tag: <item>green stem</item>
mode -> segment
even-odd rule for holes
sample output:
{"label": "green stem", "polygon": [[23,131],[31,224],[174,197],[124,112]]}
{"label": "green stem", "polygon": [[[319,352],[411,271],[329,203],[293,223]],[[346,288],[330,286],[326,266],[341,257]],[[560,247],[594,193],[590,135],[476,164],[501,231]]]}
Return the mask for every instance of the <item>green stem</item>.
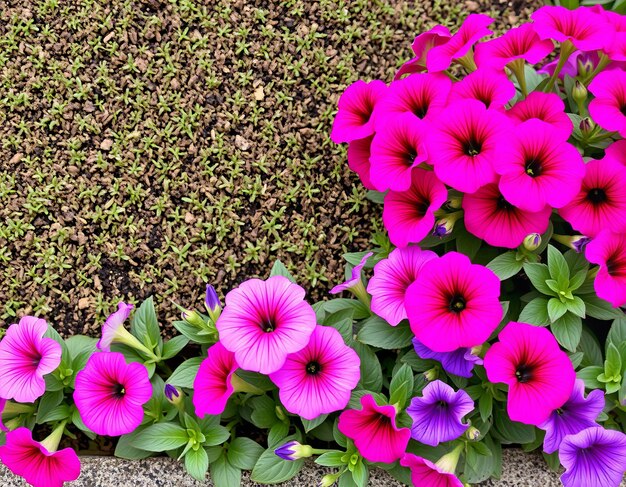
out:
{"label": "green stem", "polygon": [[63,435],[63,432],[68,421],[64,420],[59,424],[47,438],[40,442],[41,446],[42,446],[50,453],[56,452]]}
{"label": "green stem", "polygon": [[524,59],[518,59],[509,63],[509,67],[518,81],[523,98],[526,98],[528,94],[524,66]]}
{"label": "green stem", "polygon": [[562,69],[572,53],[576,50],[573,45],[570,41],[564,41],[561,45],[561,50],[558,63],[553,74],[550,78],[543,91],[547,93],[551,92],[556,81]]}

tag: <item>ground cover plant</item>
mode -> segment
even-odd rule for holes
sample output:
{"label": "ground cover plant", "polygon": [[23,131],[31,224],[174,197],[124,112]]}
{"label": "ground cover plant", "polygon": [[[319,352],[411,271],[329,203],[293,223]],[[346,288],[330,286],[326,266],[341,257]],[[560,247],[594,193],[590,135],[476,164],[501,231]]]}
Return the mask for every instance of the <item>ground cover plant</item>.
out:
{"label": "ground cover plant", "polygon": [[279,260],[265,279],[247,279],[221,298],[212,285],[206,286],[203,311],[180,307],[181,319],[172,324],[179,334],[167,340],[162,337],[153,299],[147,299],[137,308],[122,301],[102,326],[99,339],[79,335],[64,339],[40,317],[25,316],[9,327],[0,343],[1,462],[35,486],[61,485],[78,477],[81,463],[73,448],[63,446],[80,432],[89,438],[118,437],[115,453],[124,458],[145,458],[161,452],[183,461],[191,476],[202,480],[209,470],[215,485],[239,486],[242,470],[250,470],[253,481],[276,484],[294,477],[307,457],[334,470],[320,479],[320,485],[365,486],[372,468],[382,468],[406,484],[459,486],[499,476],[503,445],[539,450],[567,487],[619,486],[626,471],[626,277],[626,52],[626,16],[597,7],[546,6],[531,14],[532,21],[490,39],[493,18],[471,13],[456,31],[440,25],[418,35],[411,46],[416,56],[402,65],[391,81],[356,81],[342,93],[330,136],[335,143],[348,143],[347,164],[358,173],[371,201],[382,205],[383,232],[373,235],[370,249],[346,255],[345,280],[329,290],[337,298],[308,303],[305,290]]}

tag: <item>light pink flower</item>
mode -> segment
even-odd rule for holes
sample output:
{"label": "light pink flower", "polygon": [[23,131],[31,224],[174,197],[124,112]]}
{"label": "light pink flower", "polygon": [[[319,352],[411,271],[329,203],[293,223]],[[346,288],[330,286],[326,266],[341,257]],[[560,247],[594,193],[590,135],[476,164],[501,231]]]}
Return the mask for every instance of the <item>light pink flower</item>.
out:
{"label": "light pink flower", "polygon": [[559,139],[567,140],[573,131],[573,125],[570,119],[565,112],[565,107],[564,103],[559,96],[553,93],[531,92],[525,99],[518,102],[507,112],[510,118],[514,123],[519,124],[532,119],[537,119],[552,125],[559,133]]}
{"label": "light pink flower", "polygon": [[348,87],[341,96],[338,103],[338,111],[335,117],[330,137],[332,141],[336,143],[349,142],[365,138],[374,133],[374,122],[372,115],[375,106],[377,102],[383,95],[387,88],[384,82],[377,80],[366,83],[360,79]]}
{"label": "light pink flower", "polygon": [[481,101],[488,108],[503,108],[516,94],[515,86],[502,71],[488,68],[481,68],[465,76],[461,81],[454,84],[450,93],[449,102],[453,102],[458,100],[471,99]]}
{"label": "light pink flower", "polygon": [[126,363],[124,356],[120,353],[114,352],[94,353],[86,363],[85,368],[77,374],[75,384],[74,399],[76,406],[85,425],[97,435],[118,436],[134,431],[142,422],[144,415],[143,405],[152,397],[152,388],[146,367],[141,363]]}
{"label": "light pink flower", "polygon": [[367,291],[372,295],[371,308],[374,313],[383,318],[392,326],[396,326],[404,319],[408,319],[404,303],[407,288],[415,281],[423,265],[430,260],[438,257],[436,253],[426,250],[422,251],[417,245],[403,248],[397,248],[391,252],[387,258],[382,260],[375,265],[373,277],[369,280]]}
{"label": "light pink flower", "polygon": [[373,252],[367,252],[361,259],[359,263],[352,268],[350,278],[343,282],[335,286],[330,290],[330,294],[337,294],[341,292],[353,289],[358,286],[362,286],[362,278],[361,276],[362,270],[371,256],[373,255]]}
{"label": "light pink flower", "polygon": [[370,157],[371,145],[374,135],[361,139],[350,142],[349,141],[347,153],[348,165],[351,170],[357,173],[364,187],[370,190],[376,190],[376,188],[373,184],[370,177]]}
{"label": "light pink flower", "polygon": [[585,255],[588,260],[593,263],[598,264],[600,268],[594,282],[594,289],[599,297],[611,303],[614,307],[623,306],[626,302],[626,235],[622,233],[617,234],[606,230],[601,232],[587,244],[585,251]]}
{"label": "light pink flower", "polygon": [[609,131],[618,131],[622,137],[626,137],[626,71],[615,69],[600,72],[589,85],[589,91],[596,97],[589,103],[589,112],[594,121],[603,128]]}
{"label": "light pink flower", "polygon": [[455,476],[453,472],[448,472],[444,470],[436,464],[426,459],[407,452],[400,461],[401,466],[410,468],[411,472],[411,479],[414,486],[443,487],[463,487],[464,484]]}
{"label": "light pink flower", "polygon": [[315,310],[304,300],[305,290],[282,276],[273,276],[266,280],[252,279],[244,282],[227,294],[226,305],[216,324],[221,341],[225,348],[235,354],[236,361],[242,369],[269,374],[281,368],[288,354],[297,352],[306,346],[316,325]]}
{"label": "light pink flower", "polygon": [[123,302],[118,302],[118,310],[111,314],[107,319],[102,327],[102,335],[97,344],[97,348],[108,353],[110,350],[110,346],[120,332],[121,331],[125,331],[124,327],[124,323],[128,318],[133,308],[133,304],[127,304]]}
{"label": "light pink flower", "polygon": [[418,35],[414,40],[411,46],[415,54],[415,57],[403,64],[393,79],[397,80],[406,74],[427,71],[426,64],[427,54],[432,48],[445,43],[450,39],[451,34],[448,28],[442,25],[437,25],[428,31]]}
{"label": "light pink flower", "polygon": [[193,384],[194,394],[193,399],[196,415],[201,418],[208,414],[213,415],[217,415],[223,412],[230,397],[233,393],[235,389],[232,383],[232,377],[238,367],[234,354],[230,352],[218,341],[208,349],[208,356],[201,364]]}
{"label": "light pink flower", "polygon": [[284,365],[279,371],[270,374],[270,379],[278,386],[280,401],[290,413],[296,414],[310,421],[321,415],[344,409],[350,399],[351,392],[360,380],[360,359],[354,350],[345,344],[339,332],[333,328],[317,325],[307,346],[299,352],[288,355]]}
{"label": "light pink flower", "polygon": [[21,317],[19,324],[12,324],[8,329],[5,336],[0,342],[0,393],[0,398],[7,399],[28,403],[33,402],[45,393],[45,383],[44,376],[54,371],[60,364],[62,351],[61,346],[52,339],[43,337],[48,328],[46,321],[32,316]]}

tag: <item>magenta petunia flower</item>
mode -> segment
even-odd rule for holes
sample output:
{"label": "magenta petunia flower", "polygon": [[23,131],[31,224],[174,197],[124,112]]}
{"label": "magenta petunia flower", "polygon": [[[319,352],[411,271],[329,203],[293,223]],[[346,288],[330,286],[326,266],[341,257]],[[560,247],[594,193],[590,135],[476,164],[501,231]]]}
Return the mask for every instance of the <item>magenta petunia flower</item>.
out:
{"label": "magenta petunia flower", "polygon": [[614,142],[605,149],[605,156],[604,160],[610,159],[616,161],[625,166],[626,166],[626,140],[619,140]]}
{"label": "magenta petunia flower", "polygon": [[62,351],[61,347],[54,339],[42,337],[47,332],[48,326],[45,320],[30,316],[23,316],[18,324],[12,324],[8,329],[4,337],[0,342],[0,386],[0,398],[13,400],[26,403],[33,402],[45,393],[45,383],[44,376],[54,371],[60,364]]}
{"label": "magenta petunia flower", "polygon": [[482,14],[470,14],[456,33],[444,44],[434,47],[428,52],[426,64],[429,72],[433,73],[446,70],[455,59],[463,58],[478,40],[493,33],[488,27],[494,20],[489,16]]}
{"label": "magenta petunia flower", "polygon": [[500,280],[492,271],[483,266],[472,264],[468,257],[458,252],[449,252],[440,258],[431,260],[424,264],[416,281],[407,288],[405,304],[411,328],[417,339],[433,351],[440,352],[451,352],[462,347],[472,347],[484,343],[502,319],[502,307],[499,301],[500,289]]}
{"label": "magenta petunia flower", "polygon": [[252,279],[246,281],[227,294],[225,306],[216,324],[222,344],[228,350],[234,353],[237,362],[241,368],[266,374],[277,371],[283,364],[287,355],[298,351],[305,347],[316,325],[315,313],[311,306],[304,300],[305,292],[303,288],[281,276],[273,276],[266,280]]}
{"label": "magenta petunia flower", "polygon": [[33,440],[31,431],[23,426],[6,433],[6,443],[0,447],[0,460],[11,472],[22,477],[30,484],[35,487],[62,487],[65,482],[70,482],[77,479],[80,474],[80,461],[75,451],[71,448],[67,448],[57,451],[50,451],[46,448],[46,444]]}
{"label": "magenta petunia flower", "polygon": [[626,435],[619,431],[611,430],[600,427],[590,427],[576,434],[567,436],[563,439],[559,452],[560,463],[565,467],[566,471],[561,477],[564,487],[617,487],[621,485],[626,469]]}
{"label": "magenta petunia flower", "polygon": [[425,360],[430,359],[440,362],[443,369],[448,373],[468,378],[472,377],[472,371],[475,365],[481,365],[483,362],[481,358],[473,354],[470,348],[459,348],[450,352],[435,352],[422,343],[416,337],[412,341],[416,354],[421,358]]}
{"label": "magenta petunia flower", "polygon": [[571,134],[574,128],[570,118],[566,115],[564,102],[555,93],[531,92],[525,99],[518,102],[507,112],[510,118],[514,123],[519,124],[532,119],[537,119],[549,124],[560,133],[558,136],[559,140],[567,140]]}
{"label": "magenta petunia flower", "polygon": [[484,359],[484,364],[489,382],[506,383],[509,387],[507,409],[510,419],[527,424],[539,425],[545,422],[554,410],[563,406],[570,396],[576,377],[572,364],[566,353],[562,351],[553,335],[546,329],[523,323],[511,322],[499,333],[499,342],[495,343],[487,352]]}
{"label": "magenta petunia flower", "polygon": [[456,391],[450,386],[439,380],[428,383],[422,392],[422,397],[414,397],[406,411],[413,421],[411,432],[412,438],[421,443],[437,447],[438,443],[454,440],[463,434],[468,429],[469,425],[461,420],[474,409],[474,403],[468,394],[462,390]]}
{"label": "magenta petunia flower", "polygon": [[576,379],[574,387],[569,398],[565,404],[551,413],[550,417],[538,427],[546,432],[543,444],[543,450],[549,454],[557,451],[564,437],[571,434],[575,434],[589,427],[597,427],[596,419],[603,409],[605,405],[604,394],[602,390],[596,389],[591,391],[585,399],[584,395],[585,389],[584,381]]}
{"label": "magenta petunia flower", "polygon": [[383,192],[389,189],[396,191],[407,191],[411,185],[411,178],[412,170],[427,159],[426,151],[424,142],[427,134],[427,124],[408,113],[404,113],[377,119],[381,122],[381,126],[374,137],[371,147],[370,165],[370,174],[371,180],[378,190]]}
{"label": "magenta petunia flower", "polygon": [[395,76],[395,80],[400,79],[403,75],[413,73],[423,72],[427,70],[426,64],[427,54],[432,48],[445,43],[450,39],[451,34],[448,28],[442,25],[437,25],[428,31],[418,35],[414,40],[411,47],[416,56],[403,64]]}
{"label": "magenta petunia flower", "polygon": [[626,235],[623,233],[614,233],[606,230],[601,232],[588,243],[585,249],[585,255],[587,260],[600,266],[598,273],[594,281],[594,289],[599,297],[609,302],[615,307],[623,306],[626,302]]}
{"label": "magenta petunia flower", "polygon": [[330,294],[337,294],[344,291],[352,289],[362,284],[361,272],[367,261],[373,254],[373,252],[368,252],[363,256],[358,264],[352,268],[351,273],[351,277],[344,282],[335,286],[330,290]]}
{"label": "magenta petunia flower", "polygon": [[585,166],[585,174],[580,191],[569,204],[559,210],[560,215],[571,224],[574,229],[588,236],[592,237],[604,230],[610,230],[616,232],[626,231],[626,187],[624,183],[626,179],[626,167],[608,155],[602,160],[590,160]]}
{"label": "magenta petunia flower", "polygon": [[406,450],[411,434],[409,428],[396,428],[396,408],[391,405],[378,406],[372,395],[367,394],[361,398],[362,410],[349,409],[340,414],[338,424],[338,430],[347,437],[352,439],[359,452],[366,460],[373,462],[392,463],[402,457]]}
{"label": "magenta petunia flower", "polygon": [[278,387],[281,402],[289,412],[296,414],[310,421],[321,415],[344,409],[350,399],[351,392],[360,380],[360,359],[354,350],[345,344],[340,333],[333,328],[317,325],[307,346],[300,351],[288,356],[282,368],[278,371],[270,374],[270,378]]}
{"label": "magenta petunia flower", "polygon": [[472,193],[482,186],[496,180],[496,174],[493,165],[501,156],[503,148],[509,141],[512,122],[503,114],[495,110],[488,110],[483,103],[475,100],[463,100],[449,104],[436,118],[429,135],[426,148],[429,155],[429,162],[434,165],[435,173],[441,181],[462,192]]}
{"label": "magenta petunia flower", "polygon": [[131,432],[141,424],[144,416],[143,405],[152,397],[152,388],[146,367],[139,362],[127,363],[121,353],[113,352],[94,353],[86,363],[85,368],[77,374],[75,384],[74,399],[76,406],[85,425],[97,435],[118,436]]}
{"label": "magenta petunia flower", "polygon": [[370,176],[370,161],[371,145],[374,135],[362,139],[354,140],[348,144],[347,156],[349,169],[357,173],[364,187],[370,190],[376,190],[376,188],[372,182]]}
{"label": "magenta petunia flower", "polygon": [[402,320],[407,319],[406,309],[404,305],[406,290],[416,279],[424,263],[438,257],[433,251],[423,250],[416,246],[410,246],[403,248],[397,248],[391,252],[387,258],[382,260],[375,265],[373,277],[369,281],[367,290],[371,295],[371,310],[384,319],[392,326],[397,326]]}
{"label": "magenta petunia flower", "polygon": [[118,310],[111,314],[107,319],[102,327],[101,337],[97,344],[97,348],[106,352],[110,352],[110,346],[116,339],[120,333],[126,334],[127,332],[124,327],[124,323],[128,318],[133,308],[133,304],[127,304],[123,302],[118,302]]}
{"label": "magenta petunia flower", "polygon": [[450,103],[458,100],[471,99],[477,100],[481,102],[488,108],[502,108],[515,96],[516,92],[515,86],[502,71],[489,68],[481,68],[464,77],[460,82],[455,83],[452,87],[449,99]]}
{"label": "magenta petunia flower", "polygon": [[379,80],[375,80],[368,83],[360,80],[348,86],[340,98],[338,104],[338,111],[335,117],[330,137],[333,142],[338,143],[349,142],[365,138],[374,133],[374,122],[372,115],[375,106],[378,101],[384,94],[387,89],[386,84]]}
{"label": "magenta petunia flower", "polygon": [[227,350],[219,341],[208,349],[208,354],[201,364],[194,381],[193,387],[194,391],[193,402],[197,416],[202,418],[208,414],[213,415],[217,415],[223,412],[230,397],[234,391],[232,380],[233,375],[238,368],[238,365],[235,359],[235,355]]}
{"label": "magenta petunia flower", "polygon": [[520,246],[526,236],[533,233],[543,234],[548,227],[552,209],[548,204],[538,212],[528,212],[516,207],[506,200],[500,191],[497,184],[493,183],[484,186],[474,193],[464,195],[462,206],[464,210],[464,222],[467,230],[474,235],[484,240],[490,245],[497,247],[514,248]]}
{"label": "magenta petunia flower", "polygon": [[543,121],[531,119],[518,125],[502,158],[495,163],[495,171],[500,174],[499,188],[506,201],[523,210],[534,212],[541,211],[547,204],[558,209],[571,202],[578,193],[585,173],[585,164],[578,150],[561,137],[563,133]]}
{"label": "magenta petunia flower", "polygon": [[609,131],[618,131],[622,137],[626,137],[626,71],[619,69],[612,69],[603,71],[597,75],[589,85],[589,91],[596,97],[589,103],[589,112],[594,121],[603,128]]}
{"label": "magenta petunia flower", "polygon": [[400,465],[410,468],[411,472],[411,479],[414,486],[443,487],[463,487],[464,484],[451,472],[444,470],[436,464],[426,459],[407,452],[400,460]]}
{"label": "magenta petunia flower", "polygon": [[479,68],[483,68],[487,67],[497,69],[501,69],[511,62],[519,59],[527,62],[530,64],[536,64],[550,54],[555,47],[551,40],[541,40],[530,23],[521,25],[521,26],[511,29],[502,36],[489,41],[477,44],[475,48],[475,60]]}
{"label": "magenta petunia flower", "polygon": [[532,25],[541,39],[552,39],[562,43],[569,40],[576,48],[582,51],[593,51],[602,49],[612,38],[612,32],[610,27],[601,15],[595,13],[590,9],[580,8],[573,10],[560,6],[544,6],[531,14]]}
{"label": "magenta petunia flower", "polygon": [[445,186],[432,172],[421,169],[414,169],[411,175],[412,183],[409,189],[403,192],[389,191],[384,199],[383,218],[384,225],[388,231],[391,242],[398,247],[405,247],[410,243],[416,243],[420,241],[430,233],[435,223],[434,213],[447,201],[447,190]]}
{"label": "magenta petunia flower", "polygon": [[387,122],[389,116],[396,116],[402,113],[410,113],[420,119],[430,119],[445,107],[452,84],[448,76],[438,73],[434,74],[417,74],[391,83],[385,95],[376,105],[375,114],[377,128],[383,127]]}

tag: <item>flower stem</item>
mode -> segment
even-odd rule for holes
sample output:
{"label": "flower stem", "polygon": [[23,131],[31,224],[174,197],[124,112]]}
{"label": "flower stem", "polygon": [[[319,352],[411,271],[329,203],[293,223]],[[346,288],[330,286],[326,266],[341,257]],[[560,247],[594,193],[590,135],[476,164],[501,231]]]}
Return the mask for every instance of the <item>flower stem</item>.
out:
{"label": "flower stem", "polygon": [[40,442],[41,446],[42,446],[50,453],[56,452],[63,435],[63,432],[68,421],[64,420],[57,426],[47,438]]}
{"label": "flower stem", "polygon": [[556,81],[562,69],[572,53],[576,50],[573,45],[570,41],[564,41],[561,45],[561,50],[558,62],[554,72],[550,78],[543,91],[547,93],[551,92]]}
{"label": "flower stem", "polygon": [[524,59],[517,59],[509,63],[509,67],[518,81],[523,98],[527,97],[528,93],[525,75],[524,64]]}
{"label": "flower stem", "polygon": [[599,60],[598,64],[595,68],[584,80],[584,86],[588,86],[595,77],[601,71],[610,63],[610,59],[601,51],[599,51]]}

